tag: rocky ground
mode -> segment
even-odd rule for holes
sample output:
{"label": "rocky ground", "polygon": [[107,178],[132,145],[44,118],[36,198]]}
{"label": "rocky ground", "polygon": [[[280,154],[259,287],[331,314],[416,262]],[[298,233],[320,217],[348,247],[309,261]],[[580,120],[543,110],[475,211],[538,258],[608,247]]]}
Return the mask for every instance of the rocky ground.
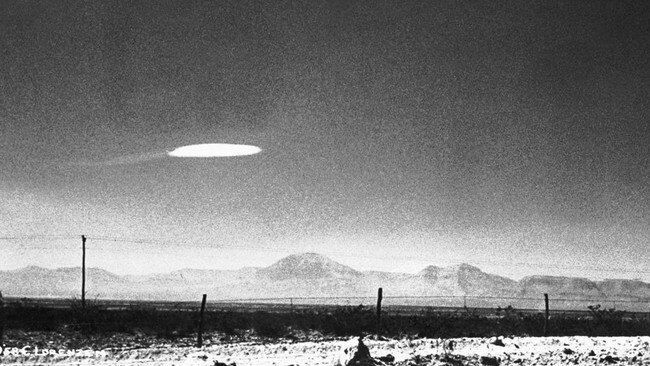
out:
{"label": "rocky ground", "polygon": [[[232,337],[216,334],[206,334],[204,347],[194,348],[195,338],[180,338],[173,341],[165,341],[141,334],[115,334],[108,336],[86,336],[72,332],[47,333],[43,332],[22,332],[10,331],[5,334],[0,364],[22,364],[90,365],[103,364],[130,365],[201,365],[218,366],[234,364],[239,365],[273,365],[277,366],[302,365],[344,365],[354,358],[354,353],[361,354],[357,338],[340,339],[326,338],[318,334],[300,334],[290,339],[273,340],[259,338],[249,334]],[[389,339],[366,337],[363,341],[371,358],[354,359],[360,365],[394,365],[398,366],[439,365],[650,365],[650,337],[520,337],[437,339]]]}

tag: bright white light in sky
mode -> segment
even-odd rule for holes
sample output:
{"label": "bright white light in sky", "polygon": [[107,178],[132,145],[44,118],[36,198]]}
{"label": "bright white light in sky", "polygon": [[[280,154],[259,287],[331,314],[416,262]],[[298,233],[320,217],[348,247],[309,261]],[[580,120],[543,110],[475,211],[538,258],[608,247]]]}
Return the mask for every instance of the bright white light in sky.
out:
{"label": "bright white light in sky", "polygon": [[239,156],[252,155],[260,152],[261,150],[259,147],[250,145],[228,144],[213,143],[209,144],[200,144],[183,146],[175,149],[167,153],[169,156],[178,157],[194,157],[198,158],[217,157],[224,157]]}

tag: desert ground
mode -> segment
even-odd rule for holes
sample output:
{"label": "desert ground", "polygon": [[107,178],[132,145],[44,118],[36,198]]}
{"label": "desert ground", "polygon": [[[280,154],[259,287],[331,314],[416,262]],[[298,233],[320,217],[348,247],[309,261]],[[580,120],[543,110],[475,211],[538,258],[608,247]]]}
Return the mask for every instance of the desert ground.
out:
{"label": "desert ground", "polygon": [[[0,364],[7,365],[99,365],[103,364],[126,365],[207,365],[211,366],[228,365],[283,366],[296,365],[346,365],[358,349],[358,337],[334,338],[308,336],[291,339],[266,339],[251,337],[245,339],[235,339],[215,334],[206,335],[204,345],[200,348],[195,347],[193,338],[179,339],[168,342],[136,335],[116,334],[104,339],[78,336],[76,340],[69,335],[57,333],[11,331],[6,334]],[[362,364],[387,365],[639,365],[650,365],[650,337],[508,337],[443,339],[411,338],[387,339],[382,337],[369,336],[362,338],[372,358]]]}

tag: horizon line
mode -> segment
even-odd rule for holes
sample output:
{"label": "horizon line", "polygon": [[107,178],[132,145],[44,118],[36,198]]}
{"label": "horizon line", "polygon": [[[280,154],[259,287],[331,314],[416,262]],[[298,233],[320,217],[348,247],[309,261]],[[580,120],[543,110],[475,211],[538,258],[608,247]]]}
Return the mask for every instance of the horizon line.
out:
{"label": "horizon line", "polygon": [[[523,276],[517,280],[507,276],[490,272],[485,272],[482,268],[466,262],[462,262],[445,266],[427,265],[420,270],[415,272],[400,272],[376,270],[372,269],[368,270],[358,270],[349,265],[343,264],[325,255],[314,252],[302,252],[284,256],[267,266],[246,266],[235,269],[201,268],[189,267],[184,267],[163,272],[151,272],[140,274],[127,273],[123,274],[116,273],[108,269],[100,267],[86,267],[86,270],[101,270],[116,276],[121,277],[129,276],[144,277],[153,275],[168,274],[175,272],[186,270],[235,272],[246,269],[263,269],[268,268],[287,258],[294,256],[300,256],[308,254],[313,254],[324,258],[337,264],[351,269],[360,273],[377,273],[398,274],[411,275],[415,276],[429,268],[434,267],[440,269],[451,269],[455,267],[468,266],[476,269],[483,273],[508,279],[517,282],[519,282],[527,278],[537,277],[582,279],[594,282],[601,282],[609,280],[620,280],[641,282],[650,284],[650,283],[640,278],[620,278],[609,277],[597,280],[588,277],[578,276],[554,275],[534,274]],[[77,269],[81,270],[82,266],[46,267],[34,264],[30,264],[25,266],[13,269],[0,269],[0,272],[15,272],[31,268],[36,268],[54,271],[58,270],[73,269]]]}

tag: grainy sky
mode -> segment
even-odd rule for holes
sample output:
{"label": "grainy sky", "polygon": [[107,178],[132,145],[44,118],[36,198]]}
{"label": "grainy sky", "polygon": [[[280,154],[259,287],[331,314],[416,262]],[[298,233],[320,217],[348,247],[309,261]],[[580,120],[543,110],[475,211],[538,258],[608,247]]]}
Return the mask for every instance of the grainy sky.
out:
{"label": "grainy sky", "polygon": [[[648,3],[641,1],[451,1],[3,1],[0,6],[0,153],[0,270],[33,264],[51,267],[80,265],[80,234],[88,235],[88,264],[120,273],[162,272],[184,267],[219,268],[266,265],[289,253],[317,251],[354,268],[414,272],[430,264],[445,266],[467,261],[489,272],[515,277],[544,274],[650,279],[648,245],[650,241],[650,28]],[[262,153],[245,157],[202,159],[167,158],[164,153],[180,146],[199,143],[242,143],[261,147]]]}

